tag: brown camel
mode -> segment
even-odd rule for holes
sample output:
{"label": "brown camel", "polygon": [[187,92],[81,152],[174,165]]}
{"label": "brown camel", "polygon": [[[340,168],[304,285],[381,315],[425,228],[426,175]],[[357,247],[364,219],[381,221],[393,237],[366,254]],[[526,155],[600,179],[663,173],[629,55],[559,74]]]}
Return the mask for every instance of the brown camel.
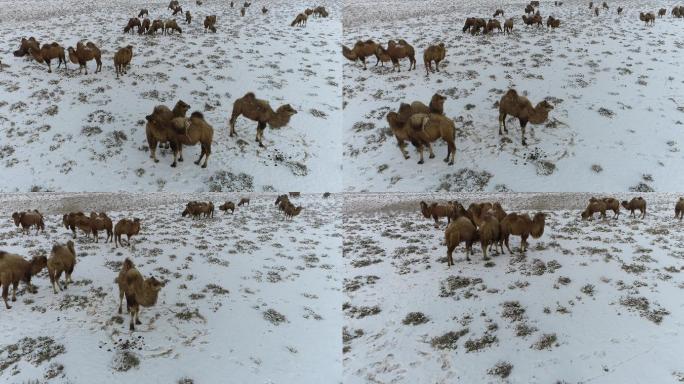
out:
{"label": "brown camel", "polygon": [[230,137],[236,136],[235,125],[237,118],[241,115],[251,120],[258,122],[257,129],[256,140],[261,148],[266,146],[262,143],[263,133],[267,124],[273,129],[280,128],[288,124],[291,118],[297,111],[288,104],[283,105],[279,107],[274,111],[266,100],[257,99],[254,93],[249,92],[244,96],[236,100],[233,105],[233,108],[229,122],[230,126]]}
{"label": "brown camel", "polygon": [[535,124],[542,124],[547,120],[549,111],[554,108],[551,104],[544,100],[533,107],[529,100],[523,96],[519,96],[514,89],[510,89],[502,98],[499,104],[499,135],[502,135],[501,126],[503,125],[504,131],[508,133],[505,121],[507,115],[516,116],[519,120],[522,132],[522,144],[527,146],[525,135],[525,128],[528,122]]}
{"label": "brown camel", "polygon": [[539,238],[543,235],[545,223],[545,215],[542,213],[535,214],[533,219],[530,219],[529,215],[525,214],[509,213],[501,222],[501,236],[509,253],[513,254],[509,246],[509,239],[510,235],[521,236],[521,252],[525,252],[528,246],[527,239],[530,235],[535,239]]}
{"label": "brown camel", "polygon": [[178,160],[183,162],[182,149],[182,145],[195,145],[200,142],[201,148],[201,152],[199,157],[195,164],[199,165],[204,156],[204,162],[201,167],[206,169],[211,150],[211,146],[213,139],[213,128],[204,118],[202,112],[194,111],[188,119],[181,117],[174,118],[171,122],[173,128],[171,138],[171,147],[174,152],[174,160],[171,166],[176,168],[177,162],[176,160],[179,154]]}
{"label": "brown camel", "polygon": [[72,63],[79,65],[79,74],[81,73],[83,68],[85,68],[85,73],[87,76],[87,62],[93,60],[96,62],[96,67],[95,74],[101,71],[102,64],[101,57],[101,53],[98,47],[93,42],[87,42],[85,45],[79,41],[75,49],[69,46],[68,50],[69,58]]}
{"label": "brown camel", "polygon": [[40,50],[40,45],[38,41],[33,37],[29,37],[28,39],[22,37],[19,49],[13,52],[14,57],[23,57],[29,54],[29,48],[32,48],[36,50]]}
{"label": "brown camel", "polygon": [[[147,123],[146,128],[146,133],[149,149],[150,147],[150,156],[155,162],[159,162],[156,156],[157,143],[168,143],[172,141],[175,135],[171,122],[174,118],[180,117],[184,117],[191,106],[179,99],[172,111],[162,104],[155,107],[151,115],[146,116]],[[153,120],[153,124],[148,123]]]}
{"label": "brown camel", "polygon": [[57,70],[63,63],[65,71],[67,70],[67,63],[65,55],[65,50],[58,43],[54,42],[50,44],[45,44],[38,50],[32,47],[29,48],[29,52],[36,61],[40,63],[46,63],[48,66],[48,73],[51,73],[51,60],[57,59],[59,60]]}
{"label": "brown camel", "polygon": [[349,60],[353,61],[360,60],[363,64],[364,70],[367,70],[366,63],[366,57],[375,56],[378,60],[375,65],[377,66],[379,59],[377,54],[377,50],[380,44],[376,43],[372,40],[367,40],[365,41],[357,41],[352,49],[351,49],[343,45],[342,44],[343,56]]}
{"label": "brown camel", "polygon": [[387,53],[390,57],[393,64],[393,70],[395,67],[399,73],[400,71],[400,65],[399,60],[404,58],[408,58],[410,63],[408,71],[416,68],[415,49],[404,40],[399,40],[398,43],[391,39],[388,43]]}

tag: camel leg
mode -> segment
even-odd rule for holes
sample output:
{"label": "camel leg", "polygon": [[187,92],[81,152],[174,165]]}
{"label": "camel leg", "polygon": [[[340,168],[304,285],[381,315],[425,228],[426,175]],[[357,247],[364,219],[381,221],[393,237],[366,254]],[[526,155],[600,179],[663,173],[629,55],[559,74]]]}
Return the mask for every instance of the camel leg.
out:
{"label": "camel leg", "polygon": [[419,153],[419,159],[418,164],[422,164],[424,163],[423,152],[423,144],[419,145],[417,149]]}
{"label": "camel leg", "polygon": [[4,284],[3,282],[2,296],[7,309],[11,309],[12,308],[8,303],[8,296],[9,286],[9,282],[5,282]]}
{"label": "camel leg", "polygon": [[367,70],[365,57],[361,56],[363,57],[360,57],[361,62],[362,60],[363,66],[364,68],[362,69]]}
{"label": "camel leg", "polygon": [[[64,291],[63,290],[59,282],[62,272],[60,271],[58,271],[55,276],[55,282],[60,291]],[[65,276],[65,289],[68,285],[68,282]]]}
{"label": "camel leg", "polygon": [[130,240],[131,235],[128,235],[127,233],[127,246],[130,246],[131,245]]}
{"label": "camel leg", "polygon": [[489,258],[487,254],[487,245],[485,241],[483,239],[481,242],[482,251],[484,256],[483,260],[489,260]]}
{"label": "camel leg", "polygon": [[177,144],[172,142],[171,144],[171,148],[173,152],[173,162],[171,165],[171,167],[176,167],[177,165],[178,148]]}
{"label": "camel leg", "polygon": [[455,246],[448,246],[447,252],[448,266],[450,266],[454,264],[453,259],[453,252],[455,248]]}
{"label": "camel leg", "polygon": [[182,145],[182,143],[178,143],[178,147],[179,157],[178,161],[181,162],[183,162]]}
{"label": "camel leg", "polygon": [[239,114],[234,111],[233,112],[229,121],[230,128],[230,132],[229,136],[232,137],[236,135],[235,128],[235,124],[237,117],[238,119]]}
{"label": "camel leg", "polygon": [[[11,300],[14,302],[16,302],[16,293],[18,286],[19,282],[18,281],[12,283],[13,290],[12,292],[12,296]],[[29,282],[27,289],[30,292],[32,292],[30,283]]]}
{"label": "camel leg", "polygon": [[527,235],[521,235],[521,253],[522,253],[526,252],[528,244],[527,241]]}
{"label": "camel leg", "polygon": [[[448,149],[446,159],[445,157],[444,162],[448,162],[449,165],[453,165],[454,163],[455,154],[456,150],[455,145],[452,141],[448,141],[447,143]],[[451,161],[449,161],[450,156],[451,157]]]}
{"label": "camel leg", "polygon": [[55,278],[54,274],[50,273],[49,272],[49,276],[51,284],[53,288],[53,293],[56,294],[57,294],[57,291],[55,282]]}
{"label": "camel leg", "polygon": [[257,128],[257,140],[256,140],[259,144],[260,147],[265,148],[266,148],[262,141],[263,135],[263,131],[264,131],[266,127],[266,123],[260,122],[259,121]]}
{"label": "camel leg", "polygon": [[[205,152],[205,158],[202,168],[206,168],[207,167],[209,155],[211,154],[211,145],[210,143],[206,145]],[[212,216],[213,218],[213,213]]]}
{"label": "camel leg", "polygon": [[410,157],[407,150],[406,149],[406,143],[403,142],[403,140],[398,140],[398,145],[402,154],[405,159],[409,159]]}
{"label": "camel leg", "polygon": [[148,134],[147,136],[149,148],[150,148],[150,158],[154,160],[155,163],[159,162],[159,161],[156,156],[156,151],[158,142],[157,141],[151,134]]}
{"label": "camel leg", "polygon": [[50,60],[45,60],[48,65],[48,73],[52,73],[51,69],[51,65]]}
{"label": "camel leg", "polygon": [[431,143],[428,143],[429,157],[431,159],[435,157]]}
{"label": "camel leg", "polygon": [[[504,235],[504,243],[506,247],[507,251],[508,249],[509,254],[512,254],[512,252],[509,246],[509,241],[510,235],[506,235],[505,237]],[[502,250],[503,252],[503,247]]]}
{"label": "camel leg", "polygon": [[520,123],[522,135],[522,144],[523,146],[527,146],[526,138],[525,136],[525,132],[527,121],[527,120],[520,119]]}
{"label": "camel leg", "polygon": [[501,129],[503,124],[504,131],[507,133],[508,133],[505,123],[505,119],[506,115],[505,113],[500,113],[499,116],[499,135],[503,134]]}

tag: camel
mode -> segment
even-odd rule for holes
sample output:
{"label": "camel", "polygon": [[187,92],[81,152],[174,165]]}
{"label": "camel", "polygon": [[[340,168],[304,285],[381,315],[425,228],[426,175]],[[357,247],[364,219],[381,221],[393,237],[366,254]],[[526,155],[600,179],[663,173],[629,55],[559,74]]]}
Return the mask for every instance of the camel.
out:
{"label": "camel", "polygon": [[177,0],[171,0],[168,6],[168,9],[173,10],[178,6],[179,6],[179,1]]}
{"label": "camel", "polygon": [[640,211],[642,220],[646,214],[646,201],[641,197],[636,197],[628,201],[622,201],[621,205],[626,209],[630,211],[630,217],[636,217],[635,211],[638,210]]}
{"label": "camel", "polygon": [[429,157],[434,158],[435,156],[433,152],[431,143],[441,138],[447,143],[447,154],[443,161],[453,166],[456,152],[455,139],[455,125],[454,121],[443,115],[418,113],[411,116],[404,126],[403,129],[411,142],[416,146],[420,157],[418,164],[424,164],[423,153],[424,146],[427,146],[430,154]]}
{"label": "camel", "polygon": [[126,33],[130,32],[133,33],[135,32],[134,27],[137,27],[139,32],[141,25],[140,19],[136,18],[130,18],[128,22],[126,27],[124,28],[123,32]]}
{"label": "camel", "polygon": [[482,18],[467,18],[465,22],[464,26],[462,30],[463,33],[470,31],[472,35],[473,34],[477,33],[480,29],[484,29],[486,26],[486,21]]}
{"label": "camel", "polygon": [[655,15],[652,13],[640,13],[639,18],[640,20],[645,22],[646,25],[650,24],[648,23],[654,24],[655,20]]}
{"label": "camel", "polygon": [[306,14],[302,13],[298,14],[291,24],[292,27],[296,26],[306,26],[306,23],[308,18]]}
{"label": "camel", "polygon": [[508,33],[510,35],[512,31],[514,23],[513,18],[509,18],[504,22],[504,26],[503,31],[504,29],[504,34]]}
{"label": "camel", "polygon": [[187,24],[191,24],[192,16],[190,12],[191,11],[186,11],[185,16],[186,22]]}
{"label": "camel", "polygon": [[[343,56],[349,60],[353,61],[360,60],[363,64],[363,69],[367,70],[365,58],[371,56],[375,55],[378,59],[377,51],[381,44],[376,43],[372,40],[366,40],[365,42],[357,41],[351,49],[343,45],[342,46]],[[376,63],[377,66],[377,60]]]}
{"label": "camel", "polygon": [[534,238],[537,239],[543,235],[545,223],[545,215],[542,213],[535,214],[533,220],[526,214],[509,213],[501,222],[501,236],[510,254],[512,254],[509,245],[509,237],[512,235],[517,236],[521,236],[521,253],[525,252],[528,246],[527,239],[530,235]]}
{"label": "camel", "polygon": [[116,74],[116,78],[118,79],[120,74],[122,75],[127,73],[127,67],[129,66],[132,59],[133,52],[132,51],[133,46],[129,45],[127,47],[121,48],[118,50],[114,56],[114,63]]}
{"label": "camel", "polygon": [[65,50],[58,43],[54,42],[50,44],[44,44],[38,51],[33,47],[29,47],[29,52],[34,59],[39,63],[46,63],[48,66],[48,73],[52,73],[51,68],[51,60],[55,59],[59,59],[57,70],[63,63],[65,71],[67,70],[67,62],[65,56]]}
{"label": "camel", "polygon": [[485,29],[485,33],[487,34],[493,32],[496,28],[501,34],[502,30],[502,29],[501,25],[499,21],[495,19],[490,19],[487,24]]}
{"label": "camel", "polygon": [[216,32],[215,26],[216,20],[216,15],[205,16],[204,24],[205,32],[210,29],[212,32]]}
{"label": "camel", "polygon": [[678,201],[676,202],[675,207],[675,219],[679,218],[680,222],[684,217],[684,197],[680,197]]}
{"label": "camel", "polygon": [[141,9],[138,15],[138,18],[142,18],[144,16],[149,16],[149,13],[147,9]]}
{"label": "camel", "polygon": [[153,21],[150,28],[149,29],[148,34],[153,35],[159,30],[161,29],[163,34],[164,30],[164,23],[162,20],[158,19]]}
{"label": "camel", "polygon": [[549,111],[554,108],[551,104],[544,100],[539,103],[534,107],[526,97],[518,95],[514,89],[510,89],[502,98],[499,104],[499,135],[501,135],[501,126],[503,125],[504,131],[508,133],[505,121],[507,115],[516,116],[519,120],[522,132],[522,145],[526,146],[525,129],[528,122],[534,124],[542,124],[547,120]]}
{"label": "camel", "polygon": [[101,53],[98,47],[93,42],[87,42],[85,45],[79,41],[75,49],[69,46],[68,50],[69,58],[72,63],[79,65],[79,75],[84,67],[86,76],[87,74],[87,62],[93,60],[96,62],[96,67],[95,74],[101,71],[102,64],[101,57]]}
{"label": "camel", "polygon": [[184,117],[190,108],[190,106],[181,100],[178,100],[172,111],[162,104],[155,107],[151,115],[146,116],[147,120],[154,118],[155,124],[146,124],[146,135],[150,152],[150,158],[154,160],[155,163],[159,162],[156,156],[157,143],[167,143],[172,140],[171,121],[177,117]]}
{"label": "camel", "polygon": [[426,75],[429,75],[430,71],[432,71],[432,62],[435,61],[435,70],[439,73],[439,64],[445,57],[446,51],[444,43],[440,43],[437,45],[433,45],[428,47],[424,52],[423,59],[424,57],[424,64],[426,68]]}
{"label": "camel", "polygon": [[391,39],[388,43],[387,53],[390,57],[393,64],[393,70],[395,67],[399,73],[400,71],[400,65],[399,60],[403,58],[408,58],[410,63],[409,66],[409,71],[416,68],[415,49],[404,40],[399,40],[398,43]]}
{"label": "camel", "polygon": [[32,48],[36,50],[40,50],[40,45],[38,41],[33,37],[29,37],[28,39],[22,37],[19,49],[13,52],[14,57],[23,57],[29,54],[29,48]]}
{"label": "camel", "polygon": [[195,164],[199,165],[204,156],[204,162],[201,167],[206,169],[211,150],[211,146],[213,139],[213,128],[204,118],[201,112],[196,111],[191,114],[189,119],[182,117],[176,117],[171,122],[173,129],[170,136],[171,147],[174,152],[174,160],[171,166],[176,167],[178,154],[179,156],[178,161],[183,161],[182,146],[186,145],[193,146],[200,142],[201,148],[201,152],[199,157]]}
{"label": "camel", "polygon": [[257,129],[256,140],[261,148],[266,146],[262,143],[263,133],[267,125],[274,129],[280,128],[288,124],[291,118],[297,111],[288,104],[283,105],[279,107],[274,111],[266,100],[257,99],[254,93],[249,92],[242,97],[236,100],[233,105],[233,108],[229,122],[230,126],[230,137],[236,136],[235,125],[237,118],[241,115],[251,120],[258,122]]}
{"label": "camel", "polygon": [[150,19],[146,18],[142,21],[142,22],[141,26],[138,29],[138,34],[141,35],[144,33],[149,33],[151,23]]}
{"label": "camel", "polygon": [[169,19],[164,22],[164,26],[163,33],[168,35],[172,33],[169,31],[177,31],[179,34],[182,33],[182,30],[178,25],[175,19]]}
{"label": "camel", "polygon": [[496,17],[500,15],[503,17],[504,15],[504,11],[501,9],[497,9],[494,14],[493,17]]}
{"label": "camel", "polygon": [[558,28],[560,25],[560,20],[556,19],[552,16],[549,16],[547,19],[547,28]]}
{"label": "camel", "polygon": [[37,293],[36,287],[31,284],[31,278],[36,275],[47,266],[47,257],[43,256],[34,256],[30,261],[26,260],[21,256],[15,254],[11,254],[4,251],[0,251],[0,285],[2,285],[2,296],[7,309],[12,309],[8,302],[8,298],[9,286],[12,285],[13,289],[11,301],[16,301],[16,292],[20,281],[24,281],[27,287],[27,291],[31,293]]}
{"label": "camel", "polygon": [[473,253],[472,248],[472,244],[479,239],[479,234],[475,226],[470,219],[463,217],[459,217],[450,223],[445,231],[445,240],[447,247],[447,258],[448,266],[454,265],[453,256],[453,252],[458,245],[462,242],[465,242],[466,248],[466,260],[470,260],[469,256]]}
{"label": "camel", "polygon": [[543,21],[540,15],[534,15],[531,17],[524,15],[523,14],[522,18],[524,22],[525,25],[535,25],[535,23],[538,27],[543,26]]}
{"label": "camel", "polygon": [[117,313],[122,314],[122,306],[124,295],[126,298],[127,308],[131,316],[129,326],[130,331],[136,330],[134,324],[142,324],[139,319],[140,306],[147,307],[155,306],[159,293],[164,284],[153,277],[145,279],[135,267],[132,261],[126,257],[118,276],[114,281],[118,284],[120,303]]}

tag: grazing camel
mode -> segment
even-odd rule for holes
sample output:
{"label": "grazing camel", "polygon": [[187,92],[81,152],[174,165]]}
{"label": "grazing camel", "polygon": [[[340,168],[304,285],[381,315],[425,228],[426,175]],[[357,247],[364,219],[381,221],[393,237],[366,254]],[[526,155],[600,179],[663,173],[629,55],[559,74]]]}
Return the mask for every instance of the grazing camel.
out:
{"label": "grazing camel", "polygon": [[393,39],[388,42],[388,47],[386,51],[390,58],[393,64],[393,70],[395,67],[399,73],[400,71],[400,65],[399,60],[404,58],[408,58],[410,63],[408,69],[410,72],[412,68],[416,70],[416,65],[415,52],[414,48],[404,40],[400,40],[396,43]]}
{"label": "grazing camel", "polygon": [[46,63],[48,66],[48,73],[52,73],[51,68],[51,61],[58,58],[58,65],[57,70],[63,63],[65,71],[67,70],[67,64],[64,47],[63,49],[58,43],[54,42],[50,44],[44,44],[38,51],[33,47],[29,47],[29,52],[32,57],[39,63]]}
{"label": "grazing camel", "polygon": [[534,124],[543,124],[547,119],[550,110],[553,110],[553,106],[545,100],[539,103],[534,108],[526,97],[518,95],[514,89],[510,89],[502,98],[499,104],[499,135],[502,135],[501,126],[503,125],[504,131],[508,133],[505,121],[507,115],[516,116],[519,120],[522,132],[522,145],[527,145],[525,135],[525,128],[528,122]]}
{"label": "grazing camel", "polygon": [[459,217],[450,223],[445,231],[445,241],[447,248],[447,258],[448,266],[454,265],[453,257],[453,253],[455,249],[461,242],[465,242],[466,250],[466,260],[470,260],[469,256],[473,253],[472,244],[479,239],[479,234],[475,226],[469,218],[465,217]]}
{"label": "grazing camel", "polygon": [[306,26],[307,20],[308,18],[306,14],[302,13],[301,13],[296,16],[296,18],[292,21],[291,25],[292,27],[297,26]]}
{"label": "grazing camel", "polygon": [[244,96],[236,100],[233,105],[233,108],[229,122],[230,126],[230,137],[236,136],[235,125],[237,118],[241,115],[251,120],[258,122],[257,129],[256,140],[261,148],[266,146],[262,143],[263,133],[267,125],[274,129],[280,128],[288,124],[291,118],[297,111],[288,104],[283,105],[279,107],[274,111],[266,100],[257,99],[254,93],[249,92]]}
{"label": "grazing camel", "polygon": [[367,40],[365,41],[357,41],[351,49],[343,45],[342,46],[342,52],[344,57],[351,61],[360,60],[363,65],[363,69],[366,70],[366,57],[375,56],[378,60],[376,63],[376,67],[378,62],[380,60],[378,56],[377,51],[381,44],[376,43],[372,40]]}

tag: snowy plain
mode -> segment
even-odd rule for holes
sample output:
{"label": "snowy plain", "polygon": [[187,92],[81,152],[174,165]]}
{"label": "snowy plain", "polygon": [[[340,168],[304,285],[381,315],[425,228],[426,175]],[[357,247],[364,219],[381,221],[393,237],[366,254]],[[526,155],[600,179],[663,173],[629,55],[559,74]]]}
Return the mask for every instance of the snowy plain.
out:
{"label": "snowy plain", "polygon": [[[317,2],[330,10],[329,18],[311,18],[306,27],[291,27],[290,23],[298,13],[311,6],[309,2],[253,1],[244,18],[240,16],[241,1],[232,9],[227,1],[205,0],[201,6],[192,1],[180,3],[194,17],[188,26],[183,15],[172,16],[167,1],[17,1],[0,0],[3,11],[0,19],[0,176],[14,181],[0,187],[3,192],[52,191],[179,191],[188,192],[273,191],[302,190],[317,192],[341,190],[341,59],[337,45],[341,38],[341,2],[334,0]],[[156,165],[150,158],[145,133],[145,117],[160,103],[172,108],[179,98],[202,113],[215,130],[212,152],[207,169],[201,169],[192,163],[199,155],[199,146],[184,148],[186,161],[174,169],[170,150],[163,151]],[[78,65],[70,63],[66,72],[53,63],[53,73],[47,73],[47,65],[11,55],[19,46],[21,38],[33,36],[41,43],[57,42],[66,48],[81,40],[92,41],[102,49],[103,72],[94,74],[94,62],[89,62],[89,75],[79,74]],[[241,116],[236,123],[237,137],[229,137],[228,122],[234,101],[250,91],[268,101],[273,109],[289,102],[298,112],[286,127],[278,129],[268,128],[264,134],[266,149],[260,149],[255,141],[256,123]],[[141,7],[150,10],[150,20],[176,18],[183,34],[147,36],[122,32],[130,17],[136,17]],[[117,49],[132,44],[134,57],[127,75],[116,80],[112,56]],[[217,33],[205,33],[202,25],[205,15],[217,15]],[[262,6],[266,6],[269,12],[262,14]]]}
{"label": "snowy plain", "polygon": [[[671,17],[670,10],[681,2],[665,1],[608,1],[609,10],[602,9],[596,18],[588,7],[588,1],[569,0],[556,7],[553,1],[542,1],[539,9],[545,25],[541,28],[524,26],[522,18],[525,1],[396,1],[345,0],[343,13],[343,44],[350,47],[358,40],[372,39],[386,46],[389,39],[406,39],[416,50],[417,70],[408,72],[408,59],[401,60],[401,73],[392,72],[391,65],[375,66],[376,58],[369,58],[366,72],[360,63],[344,60],[344,191],[406,191],[413,192],[434,191],[539,192],[546,191],[680,191],[684,183],[684,175],[679,171],[684,165],[684,74],[682,58],[684,20]],[[404,161],[384,116],[402,102],[422,101],[427,104],[434,92],[446,96],[445,114],[456,122],[456,164],[450,167],[441,161],[446,153],[446,144],[440,140],[434,145],[436,157],[418,166],[416,150],[409,146],[411,158]],[[546,124],[527,127],[528,147],[522,147],[518,120],[508,117],[509,134],[498,136],[498,101],[511,86],[535,103],[545,100],[555,106]],[[466,17],[491,18],[497,8],[504,9],[505,18],[514,18],[513,34],[473,35],[461,32]],[[440,64],[440,72],[426,75],[422,54],[426,47],[439,42],[446,43],[446,59]],[[639,12],[654,12],[665,7],[668,13],[649,27],[639,20]],[[545,23],[549,14],[561,20],[560,28],[548,30]],[[625,8],[621,17],[616,12],[617,6]]]}
{"label": "snowy plain", "polygon": [[[6,310],[3,304],[0,326],[0,381],[18,383],[40,382],[61,383],[118,383],[131,381],[150,383],[322,383],[341,376],[341,257],[341,198],[305,195],[292,201],[305,208],[293,221],[284,221],[274,204],[275,195],[251,195],[251,205],[237,208],[233,215],[217,211],[214,218],[193,221],[180,215],[188,200],[237,201],[239,195],[216,194],[21,194],[0,196],[3,218],[15,210],[38,209],[47,217],[45,233],[23,235],[9,219],[0,222],[0,249],[29,257],[49,254],[52,245],[72,239],[71,232],[61,225],[61,213],[78,210],[106,211],[115,222],[124,217],[142,217],[141,234],[132,238],[130,247],[116,248],[100,234],[99,244],[79,233],[76,242],[77,262],[73,277],[75,284],[54,295],[45,270],[32,279],[39,293],[29,294],[22,283],[12,309]],[[145,277],[152,275],[166,282],[156,306],[141,309],[140,319],[143,323],[132,334],[128,329],[128,314],[118,315],[118,288],[114,282],[122,262],[130,257]]]}
{"label": "snowy plain", "polygon": [[[681,299],[684,286],[684,222],[674,220],[675,194],[645,194],[649,209],[645,220],[629,218],[623,209],[619,219],[581,221],[579,215],[590,194],[394,194],[349,195],[344,201],[344,332],[344,383],[676,383],[684,381],[684,368],[681,357],[684,352],[684,305]],[[419,210],[419,201],[444,201],[456,199],[467,207],[471,202],[499,201],[507,211],[543,212],[548,215],[543,237],[529,240],[530,245],[525,255],[519,254],[519,237],[511,237],[512,254],[495,255],[485,264],[479,243],[474,245],[475,255],[465,261],[463,244],[454,251],[455,265],[448,269],[444,241],[445,219],[437,230],[431,221],[423,218]],[[616,195],[621,199],[635,195]]]}

